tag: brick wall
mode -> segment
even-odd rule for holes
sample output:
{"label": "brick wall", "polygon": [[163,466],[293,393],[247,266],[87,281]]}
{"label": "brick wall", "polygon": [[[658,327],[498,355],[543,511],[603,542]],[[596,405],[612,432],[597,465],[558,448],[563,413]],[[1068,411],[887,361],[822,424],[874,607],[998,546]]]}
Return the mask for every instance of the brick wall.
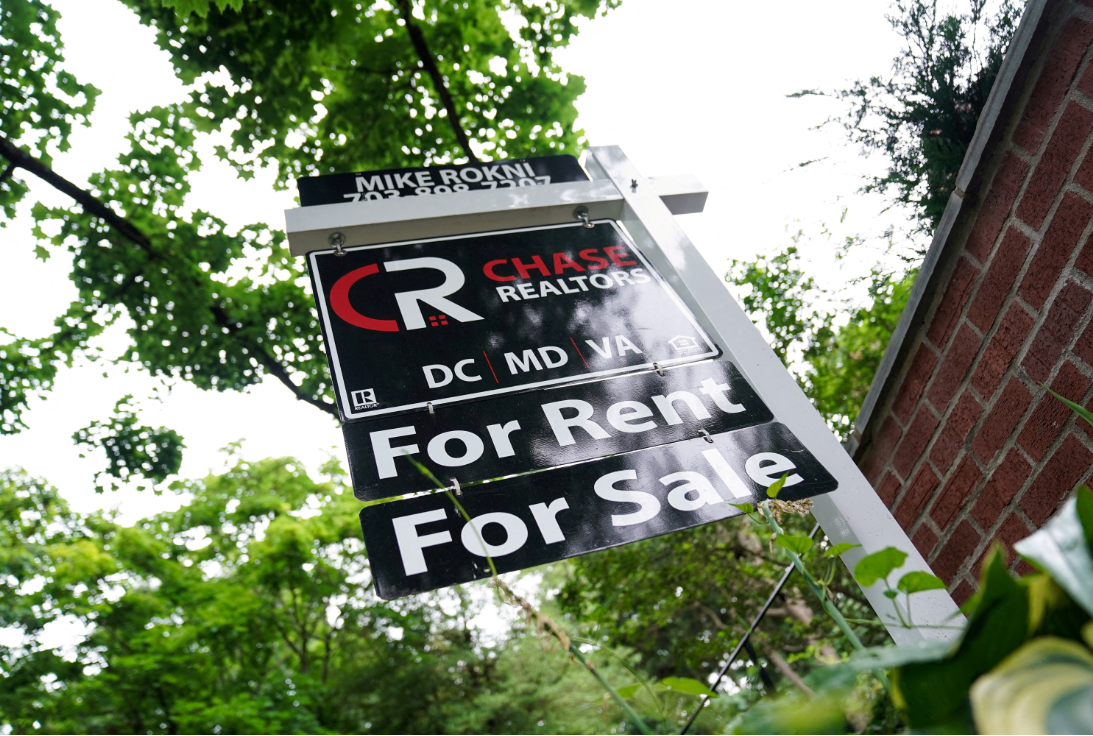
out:
{"label": "brick wall", "polygon": [[1007,122],[1001,147],[991,153],[991,165],[977,205],[961,221],[947,247],[947,280],[937,293],[922,326],[908,338],[911,346],[887,405],[880,407],[872,439],[858,458],[861,469],[959,603],[973,592],[981,558],[996,539],[1008,548],[1044,523],[1076,485],[1093,476],[1093,429],[1045,391],[1040,384],[1093,409],[1093,125],[1093,9],[1068,5],[1051,39],[1035,63],[1016,116]]}

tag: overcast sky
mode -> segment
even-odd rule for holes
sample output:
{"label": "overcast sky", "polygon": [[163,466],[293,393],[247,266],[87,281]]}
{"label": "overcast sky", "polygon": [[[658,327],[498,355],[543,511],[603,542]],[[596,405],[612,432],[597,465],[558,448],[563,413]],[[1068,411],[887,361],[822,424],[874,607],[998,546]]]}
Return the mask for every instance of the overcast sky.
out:
{"label": "overcast sky", "polygon": [[[836,235],[875,234],[902,220],[900,213],[882,213],[881,201],[856,194],[865,173],[880,170],[884,162],[864,159],[833,129],[812,129],[840,108],[819,98],[789,99],[785,95],[804,88],[835,89],[854,79],[887,73],[900,44],[884,17],[888,4],[878,1],[747,3],[718,0],[626,0],[609,17],[587,24],[571,48],[558,55],[566,71],[585,76],[589,90],[579,99],[580,121],[593,145],[619,144],[642,171],[650,176],[689,172],[697,174],[710,190],[706,212],[679,219],[716,271],[725,272],[730,258],[746,259],[785,246],[789,229],[818,234],[826,223]],[[125,147],[126,117],[132,111],[179,100],[184,92],[152,37],[117,0],[52,0],[64,15],[60,28],[67,46],[68,70],[103,90],[90,128],[76,132],[71,151],[54,159],[59,174],[82,185],[91,173],[112,165]],[[70,437],[74,431],[108,415],[126,393],[141,399],[151,396],[159,382],[140,372],[84,362],[61,372],[56,387],[27,414],[28,432],[0,439],[0,464],[21,466],[55,484],[78,510],[120,506],[126,522],[179,502],[174,496],[126,491],[99,495],[92,492],[94,474],[106,466],[101,450],[82,460]],[[187,439],[182,476],[199,476],[224,465],[218,449],[243,438],[245,458],[296,455],[313,469],[329,455],[342,456],[340,431],[329,417],[299,402],[272,378],[245,394],[204,392],[180,383],[162,402],[145,401],[144,423],[173,428]],[[5,267],[0,295],[0,324],[20,336],[44,336],[75,293],[68,280],[70,262],[61,254],[44,264],[34,259],[27,204],[19,221],[0,232]],[[291,193],[273,191],[269,175],[244,183],[212,159],[210,142],[205,143],[207,169],[195,178],[190,206],[208,210],[236,226],[259,221],[284,229],[283,209],[295,206]],[[817,275],[832,285],[868,270],[868,259],[856,261],[846,273],[833,265],[832,248],[820,236],[807,247]],[[70,201],[26,175],[36,200],[67,207]],[[115,329],[98,341],[108,356],[125,347],[125,333]],[[822,160],[803,169],[799,163]]]}

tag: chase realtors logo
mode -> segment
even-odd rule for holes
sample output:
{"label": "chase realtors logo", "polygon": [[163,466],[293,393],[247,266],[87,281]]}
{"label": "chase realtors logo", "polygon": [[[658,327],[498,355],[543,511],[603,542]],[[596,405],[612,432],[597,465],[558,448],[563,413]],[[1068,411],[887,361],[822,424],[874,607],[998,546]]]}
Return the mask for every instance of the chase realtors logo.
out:
{"label": "chase realtors logo", "polygon": [[[464,272],[452,261],[435,257],[421,257],[383,263],[386,272],[394,272],[425,268],[439,270],[446,278],[440,286],[396,293],[395,297],[406,330],[423,329],[430,324],[434,327],[447,324],[449,319],[464,322],[483,320],[481,316],[447,299],[465,285]],[[399,321],[391,319],[379,319],[362,314],[350,303],[349,290],[360,280],[379,272],[380,264],[369,264],[349,272],[336,281],[330,291],[330,304],[335,314],[347,323],[364,329],[385,332],[396,332],[400,330]],[[429,311],[428,324],[420,304],[426,304],[433,308]],[[354,392],[354,404],[356,394],[366,392]]]}

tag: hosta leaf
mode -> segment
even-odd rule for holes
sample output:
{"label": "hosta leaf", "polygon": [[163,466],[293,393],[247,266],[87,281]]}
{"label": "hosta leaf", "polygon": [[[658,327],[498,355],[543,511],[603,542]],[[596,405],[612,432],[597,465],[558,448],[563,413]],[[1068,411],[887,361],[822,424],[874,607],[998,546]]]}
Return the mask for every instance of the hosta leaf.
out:
{"label": "hosta leaf", "polygon": [[1080,644],[1055,637],[1040,637],[1027,643],[974,683],[969,692],[976,726],[980,733],[1093,733],[1093,655]]}

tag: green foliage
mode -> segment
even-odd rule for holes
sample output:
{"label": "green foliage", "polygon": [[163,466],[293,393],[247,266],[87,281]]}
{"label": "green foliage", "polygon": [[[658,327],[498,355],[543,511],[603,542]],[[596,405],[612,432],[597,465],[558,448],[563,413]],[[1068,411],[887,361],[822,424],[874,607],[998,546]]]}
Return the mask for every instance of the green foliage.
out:
{"label": "green foliage", "polygon": [[[33,207],[40,256],[61,248],[71,252],[77,296],[48,337],[34,340],[6,334],[0,349],[0,433],[11,434],[24,429],[23,415],[31,398],[48,395],[59,367],[95,354],[90,342],[107,327],[128,317],[131,346],[118,361],[138,365],[167,381],[184,380],[209,390],[242,390],[272,375],[300,400],[336,417],[324,351],[303,265],[287,253],[280,231],[259,223],[233,232],[214,214],[185,208],[191,177],[203,164],[193,153],[199,134],[220,130],[232,141],[216,153],[247,178],[260,166],[275,165],[281,187],[299,175],[452,161],[475,155],[497,158],[566,151],[577,154],[585,139],[574,126],[583,79],[565,74],[553,60],[553,52],[569,43],[584,18],[596,17],[617,4],[617,0],[569,0],[544,6],[476,1],[360,5],[351,0],[315,5],[272,0],[126,0],[170,55],[181,80],[192,86],[185,102],[132,114],[129,148],[115,167],[93,175],[86,186],[91,195],[125,219],[123,226],[111,225],[78,207]],[[48,164],[50,158],[33,142],[53,140],[64,147],[72,124],[85,122],[95,95],[92,87],[79,87],[63,69],[54,11],[38,1],[4,0],[0,44],[5,50],[3,74],[37,81],[4,98],[3,133]],[[10,218],[23,184],[8,178],[0,215]],[[506,28],[503,18],[514,21],[515,39]]]}
{"label": "green foliage", "polygon": [[[591,733],[620,728],[619,711],[607,707],[585,671],[517,627],[508,640],[488,642],[469,622],[482,608],[466,588],[390,603],[376,598],[355,514],[359,507],[337,466],[328,466],[326,479],[314,480],[285,458],[237,464],[223,474],[172,485],[182,502],[180,508],[125,527],[105,515],[77,516],[44,484],[14,470],[0,474],[0,626],[27,636],[25,644],[0,646],[0,722],[17,732],[68,733],[139,732],[262,733],[279,732],[528,733],[537,731]],[[49,625],[67,621],[83,626],[89,634],[68,653],[36,646],[36,637]],[[595,664],[606,677],[619,678],[620,668],[609,659]]]}
{"label": "green foliage", "polygon": [[[173,430],[161,427],[155,428],[139,425],[130,394],[116,403],[114,415],[107,422],[95,421],[74,433],[73,442],[90,448],[102,447],[108,456],[108,469],[96,475],[96,492],[119,487],[119,483],[130,483],[144,491],[179,471],[182,459],[183,438]],[[135,482],[139,478],[147,479],[146,483]]]}
{"label": "green foliage", "polygon": [[[1093,505],[1093,492],[1083,486],[1060,510],[1053,522],[1019,543],[1019,553],[1038,565],[1044,572],[1017,579],[1009,571],[1001,548],[992,548],[984,562],[979,590],[966,606],[969,618],[956,644],[931,643],[918,646],[873,648],[855,654],[843,663],[810,674],[814,682],[820,677],[815,698],[807,702],[792,698],[769,702],[744,718],[745,732],[770,732],[776,723],[784,732],[796,732],[807,717],[823,718],[836,731],[872,729],[890,722],[881,696],[874,714],[860,723],[840,722],[833,702],[850,718],[856,693],[850,681],[871,670],[890,669],[890,701],[907,727],[917,732],[971,733],[1085,733],[1093,729],[1093,712],[1088,708],[1093,687],[1093,618],[1084,603],[1093,587],[1093,569],[1086,564],[1093,553],[1089,543],[1093,520],[1078,510]],[[941,588],[941,581],[924,573],[910,572],[901,577],[898,589],[909,592]],[[871,574],[891,573],[896,567],[887,561],[870,563]]]}
{"label": "green foliage", "polygon": [[957,175],[1023,9],[1022,3],[1003,0],[993,17],[984,16],[985,0],[969,0],[967,13],[939,12],[936,0],[897,0],[888,21],[906,44],[894,61],[891,77],[874,76],[834,94],[848,105],[847,114],[838,120],[852,140],[867,153],[879,152],[888,159],[888,172],[869,181],[864,190],[889,193],[894,201],[909,207],[921,233],[930,234],[940,220],[954,187]]}
{"label": "green foliage", "polygon": [[843,542],[835,545],[824,551],[824,557],[829,557],[836,558],[840,556],[851,549],[862,546],[860,544],[856,544]]}
{"label": "green foliage", "polygon": [[[901,278],[878,271],[873,272],[867,306],[855,308],[848,302],[825,290],[804,274],[798,244],[803,235],[798,232],[793,238],[794,244],[770,257],[761,256],[754,262],[732,261],[726,280],[739,288],[742,304],[755,323],[762,326],[774,351],[793,373],[799,384],[834,431],[844,438],[848,436],[906,302],[914,279],[914,273]],[[838,325],[840,312],[849,315],[846,324]]]}
{"label": "green foliage", "polygon": [[731,268],[726,280],[733,284],[749,287],[741,296],[743,307],[751,316],[761,315],[771,348],[783,363],[790,363],[790,351],[796,346],[808,343],[809,337],[830,328],[830,316],[815,314],[812,298],[817,289],[815,281],[801,270],[800,257],[797,244],[803,234],[799,232],[792,237],[794,244],[770,257],[761,256],[754,262],[732,261]]}
{"label": "green foliage", "polygon": [[981,733],[1086,733],[1093,722],[1093,654],[1079,643],[1053,637],[1041,637],[1024,645],[990,672],[977,680],[969,692],[976,725]]}
{"label": "green foliage", "polygon": [[[30,151],[48,164],[55,153],[69,150],[73,125],[87,125],[99,91],[94,86],[79,83],[73,75],[63,68],[63,46],[57,27],[59,13],[44,0],[0,0],[0,135]],[[10,174],[5,163],[0,168],[0,228],[15,215],[15,208],[28,191],[24,183],[3,174]]]}
{"label": "green foliage", "polygon": [[897,584],[897,588],[900,592],[909,593],[922,592],[930,590],[944,590],[946,587],[945,582],[936,576],[922,571],[913,571],[905,574],[901,577]]}
{"label": "green foliage", "polygon": [[1014,548],[1021,556],[1044,572],[1089,614],[1093,616],[1093,559],[1088,540],[1093,537],[1093,516],[1090,512],[1093,501],[1093,493],[1083,484],[1075,497],[1066,502],[1056,515],[1035,534],[1017,543]]}
{"label": "green foliage", "polygon": [[799,555],[804,554],[813,546],[813,540],[806,536],[779,534],[774,541],[776,545],[791,551]]}
{"label": "green foliage", "polygon": [[[365,5],[349,0],[304,5],[284,0],[209,3],[205,0],[124,0],[157,34],[157,43],[170,55],[181,80],[188,84],[223,68],[230,80],[206,79],[183,109],[202,130],[225,129],[230,132],[232,147],[219,153],[246,177],[258,166],[276,167],[280,186],[290,186],[296,177],[314,174],[448,162],[472,155],[460,138],[465,134],[477,154],[494,159],[579,150],[584,138],[573,126],[576,116],[574,101],[584,90],[583,79],[565,74],[553,60],[553,51],[566,45],[578,29],[577,19],[593,17],[616,5],[618,0],[580,0],[542,5],[507,2],[432,0],[412,6],[408,0]],[[511,13],[522,28],[515,41],[501,19]],[[429,54],[423,57],[412,34],[420,31]]]}
{"label": "green foliage", "polygon": [[856,581],[864,587],[871,586],[879,580],[884,581],[894,570],[903,565],[907,557],[906,553],[894,547],[887,547],[875,553],[868,555],[860,560],[855,566],[854,575]]}

